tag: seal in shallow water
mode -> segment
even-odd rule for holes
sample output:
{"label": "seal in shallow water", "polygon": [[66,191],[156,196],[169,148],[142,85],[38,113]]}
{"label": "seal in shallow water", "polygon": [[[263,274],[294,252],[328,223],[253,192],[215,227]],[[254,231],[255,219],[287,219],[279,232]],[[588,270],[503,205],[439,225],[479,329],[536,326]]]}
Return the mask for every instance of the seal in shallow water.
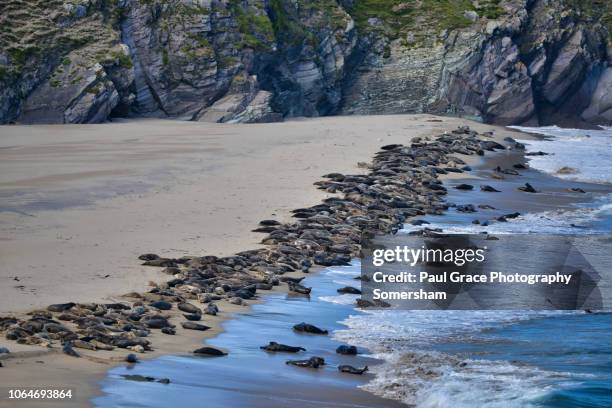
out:
{"label": "seal in shallow water", "polygon": [[302,332],[314,334],[321,334],[325,335],[329,333],[327,332],[329,331],[321,329],[313,325],[302,322],[293,326],[293,330],[297,331],[298,332]]}
{"label": "seal in shallow water", "polygon": [[286,364],[306,368],[318,368],[326,364],[323,358],[314,356],[307,360],[290,360],[286,361]]}
{"label": "seal in shallow water", "polygon": [[205,356],[224,356],[228,354],[228,353],[213,347],[206,346],[197,349],[192,352],[195,354]]}
{"label": "seal in shallow water", "polygon": [[137,357],[136,354],[131,353],[126,356],[126,362],[131,363],[137,363],[139,362]]}
{"label": "seal in shallow water", "polygon": [[288,286],[290,291],[293,292],[307,295],[311,293],[312,288],[309,288],[302,285],[301,284],[288,281]]}
{"label": "seal in shallow water", "polygon": [[260,349],[271,352],[290,352],[295,353],[301,351],[306,351],[306,349],[302,347],[296,346],[291,346],[283,344],[281,344],[271,341],[273,342],[269,342],[269,344],[265,346],[261,346]]}
{"label": "seal in shallow water", "polygon": [[359,289],[349,286],[348,286],[341,288],[337,289],[337,292],[343,294],[359,294],[363,293]]}
{"label": "seal in shallow water", "polygon": [[356,355],[357,353],[357,349],[355,346],[341,345],[336,349],[336,353],[346,355]]}
{"label": "seal in shallow water", "polygon": [[500,192],[500,191],[489,185],[481,185],[480,188],[481,191],[486,192]]}
{"label": "seal in shallow water", "polygon": [[341,365],[337,367],[339,371],[344,373],[348,373],[352,374],[361,375],[367,371],[368,371],[368,365],[363,368],[356,368],[352,366],[348,365]]}

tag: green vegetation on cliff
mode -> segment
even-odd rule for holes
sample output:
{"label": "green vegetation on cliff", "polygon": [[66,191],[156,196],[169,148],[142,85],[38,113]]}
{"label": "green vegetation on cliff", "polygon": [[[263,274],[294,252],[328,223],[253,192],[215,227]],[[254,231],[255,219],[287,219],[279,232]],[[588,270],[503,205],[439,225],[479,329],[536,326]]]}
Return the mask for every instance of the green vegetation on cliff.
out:
{"label": "green vegetation on cliff", "polygon": [[242,34],[241,46],[256,49],[268,49],[270,44],[274,42],[274,33],[273,26],[265,11],[255,7],[243,8],[240,1],[236,0],[230,0],[229,5],[230,10],[236,19],[238,26],[238,31]]}
{"label": "green vegetation on cliff", "polygon": [[110,48],[119,42],[119,35],[107,22],[104,16],[107,5],[104,1],[94,5],[77,5],[56,0],[14,0],[0,4],[0,48],[9,58],[9,65],[3,70],[18,76],[29,70],[35,70],[39,64],[60,65],[70,52],[79,52],[81,61],[95,60],[95,54],[99,49]]}
{"label": "green vegetation on cliff", "polygon": [[363,31],[382,31],[392,38],[398,38],[412,32],[416,37],[430,33],[437,33],[443,30],[450,30],[469,26],[472,22],[465,12],[474,12],[481,16],[493,19],[497,18],[503,14],[503,10],[499,5],[499,0],[485,0],[477,3],[467,0],[355,0],[353,5],[348,11],[354,19],[359,29]]}
{"label": "green vegetation on cliff", "polygon": [[578,11],[583,19],[587,19],[591,22],[596,24],[599,23],[605,27],[608,33],[608,42],[612,41],[612,1],[608,0],[567,0],[574,10]]}
{"label": "green vegetation on cliff", "polygon": [[350,18],[335,0],[314,0],[296,4],[283,0],[270,0],[268,6],[268,11],[277,40],[281,43],[293,45],[305,43],[310,44],[315,48],[318,43],[317,36],[325,37],[329,34],[329,30],[333,31],[346,29],[349,22]]}

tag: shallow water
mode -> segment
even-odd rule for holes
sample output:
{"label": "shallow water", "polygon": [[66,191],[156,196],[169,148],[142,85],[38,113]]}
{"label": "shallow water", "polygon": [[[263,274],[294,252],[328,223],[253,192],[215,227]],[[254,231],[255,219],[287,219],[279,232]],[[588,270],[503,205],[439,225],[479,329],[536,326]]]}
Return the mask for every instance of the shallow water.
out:
{"label": "shallow water", "polygon": [[[606,127],[596,130],[587,130],[560,128],[556,126],[540,127],[511,127],[521,131],[547,136],[545,140],[520,140],[527,145],[527,151],[543,151],[551,154],[544,156],[530,156],[530,165],[534,168],[565,179],[601,183],[608,183],[612,182],[610,178],[612,173],[612,161],[610,161],[610,152],[612,148],[612,128]],[[576,170],[575,174],[558,174],[558,170],[564,166],[568,166]]]}
{"label": "shallow water", "polygon": [[[264,303],[253,306],[250,311],[224,323],[225,331],[207,343],[230,351],[228,356],[219,358],[183,356],[167,356],[138,364],[131,368],[119,367],[112,370],[102,384],[103,396],[93,400],[94,405],[100,407],[165,407],[170,406],[243,407],[286,407],[292,405],[303,407],[326,407],[330,406],[353,407],[397,407],[397,402],[384,400],[357,388],[370,379],[371,375],[357,376],[337,372],[337,364],[348,364],[358,367],[376,364],[376,360],[367,357],[341,356],[334,352],[339,343],[330,337],[295,333],[291,329],[294,324],[304,321],[329,330],[336,330],[343,327],[338,323],[354,311],[352,305],[339,305],[318,299],[336,295],[336,289],[347,280],[356,282],[346,277],[344,268],[336,268],[308,276],[303,283],[313,287],[311,297],[269,294]],[[285,365],[285,361],[291,359],[304,359],[314,355],[324,357],[327,365],[319,370],[299,368]],[[297,354],[285,353],[267,353],[258,348],[270,341],[304,347],[308,350]],[[170,378],[171,384],[126,381],[121,375],[137,374]]]}

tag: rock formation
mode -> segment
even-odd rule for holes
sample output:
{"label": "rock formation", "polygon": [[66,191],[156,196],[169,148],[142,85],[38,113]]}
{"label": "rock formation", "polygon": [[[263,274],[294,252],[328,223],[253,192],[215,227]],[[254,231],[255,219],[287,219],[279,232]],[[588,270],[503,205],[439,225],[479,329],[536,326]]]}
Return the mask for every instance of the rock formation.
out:
{"label": "rock formation", "polygon": [[0,5],[0,123],[96,123],[114,117],[141,116],[235,123],[277,121],[288,116],[314,116],[339,114],[373,114],[425,112],[462,115],[497,124],[540,124],[583,125],[590,123],[612,124],[612,49],[610,45],[611,3],[600,0],[457,0],[315,0],[311,1],[261,0],[9,0]]}

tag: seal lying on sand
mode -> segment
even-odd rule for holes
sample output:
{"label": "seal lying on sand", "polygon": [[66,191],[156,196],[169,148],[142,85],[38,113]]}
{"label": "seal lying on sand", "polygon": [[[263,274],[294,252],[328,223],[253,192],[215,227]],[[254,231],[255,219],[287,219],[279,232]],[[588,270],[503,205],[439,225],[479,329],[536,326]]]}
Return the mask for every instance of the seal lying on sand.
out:
{"label": "seal lying on sand", "polygon": [[[116,347],[136,352],[151,350],[151,332],[159,330],[166,335],[183,334],[184,330],[207,330],[208,326],[200,324],[204,314],[213,315],[220,311],[210,302],[225,301],[239,305],[256,296],[259,290],[269,290],[285,281],[302,285],[301,279],[283,275],[296,271],[308,272],[313,265],[324,266],[347,265],[359,254],[363,233],[391,234],[397,232],[409,217],[444,214],[452,205],[443,198],[449,192],[437,175],[450,172],[467,171],[466,162],[452,154],[473,154],[500,147],[482,139],[470,127],[463,126],[458,129],[426,139],[412,139],[409,145],[388,145],[376,153],[371,163],[360,166],[367,169],[367,174],[329,174],[325,180],[316,182],[317,188],[330,194],[343,193],[325,198],[320,204],[292,211],[295,220],[285,223],[266,219],[258,226],[269,232],[262,242],[266,246],[223,257],[211,255],[182,257],[177,259],[164,258],[152,253],[145,253],[139,258],[146,265],[162,268],[162,274],[173,276],[170,280],[142,293],[132,292],[126,295],[127,303],[56,303],[22,318],[0,317],[0,337],[25,344],[47,345],[50,341],[74,342],[64,348],[65,353],[74,355],[82,349],[111,350]],[[295,332],[321,335],[329,332],[301,322],[294,327]],[[371,301],[356,299],[358,307],[390,307],[389,303],[379,300]],[[435,237],[443,231],[437,228],[424,228],[409,234]],[[165,310],[183,312],[187,320],[179,324],[180,314],[162,315]],[[477,211],[475,205],[463,204],[458,210],[471,213]],[[499,178],[508,177],[509,173],[500,169],[491,173]],[[340,288],[340,292],[358,294],[358,288]],[[464,189],[473,190],[471,183]],[[506,214],[501,221],[511,219]],[[519,173],[513,167],[512,174]],[[480,225],[487,223],[481,218]],[[367,281],[365,274],[360,280]]]}
{"label": "seal lying on sand", "polygon": [[271,352],[287,352],[296,353],[300,351],[306,351],[306,349],[302,347],[296,346],[292,346],[276,343],[278,342],[268,342],[270,343],[266,346],[261,346],[260,349]]}
{"label": "seal lying on sand", "polygon": [[77,352],[73,350],[73,347],[71,342],[65,342],[62,348],[63,353],[70,356],[75,357],[80,357],[80,356]]}
{"label": "seal lying on sand", "polygon": [[202,313],[201,309],[189,303],[185,302],[182,302],[177,305],[178,309],[186,313],[195,314],[200,314]]}
{"label": "seal lying on sand", "polygon": [[303,277],[299,277],[297,278],[285,276],[283,276],[279,278],[279,281],[284,282],[288,282],[299,283],[305,278]]}
{"label": "seal lying on sand", "polygon": [[210,327],[205,325],[199,324],[189,321],[185,322],[182,322],[181,325],[184,329],[203,331],[210,329]]}
{"label": "seal lying on sand", "polygon": [[363,368],[356,368],[352,366],[348,365],[341,365],[337,367],[339,371],[344,373],[348,373],[352,374],[361,375],[367,371],[368,371],[368,365]]}
{"label": "seal lying on sand", "polygon": [[319,357],[311,357],[310,359],[306,360],[290,360],[286,361],[286,364],[300,367],[309,368],[318,368],[326,364],[323,358]]}
{"label": "seal lying on sand", "polygon": [[314,334],[324,334],[324,335],[328,334],[328,331],[326,330],[321,329],[313,325],[302,322],[293,326],[293,330],[297,331],[298,332],[302,332]]}

